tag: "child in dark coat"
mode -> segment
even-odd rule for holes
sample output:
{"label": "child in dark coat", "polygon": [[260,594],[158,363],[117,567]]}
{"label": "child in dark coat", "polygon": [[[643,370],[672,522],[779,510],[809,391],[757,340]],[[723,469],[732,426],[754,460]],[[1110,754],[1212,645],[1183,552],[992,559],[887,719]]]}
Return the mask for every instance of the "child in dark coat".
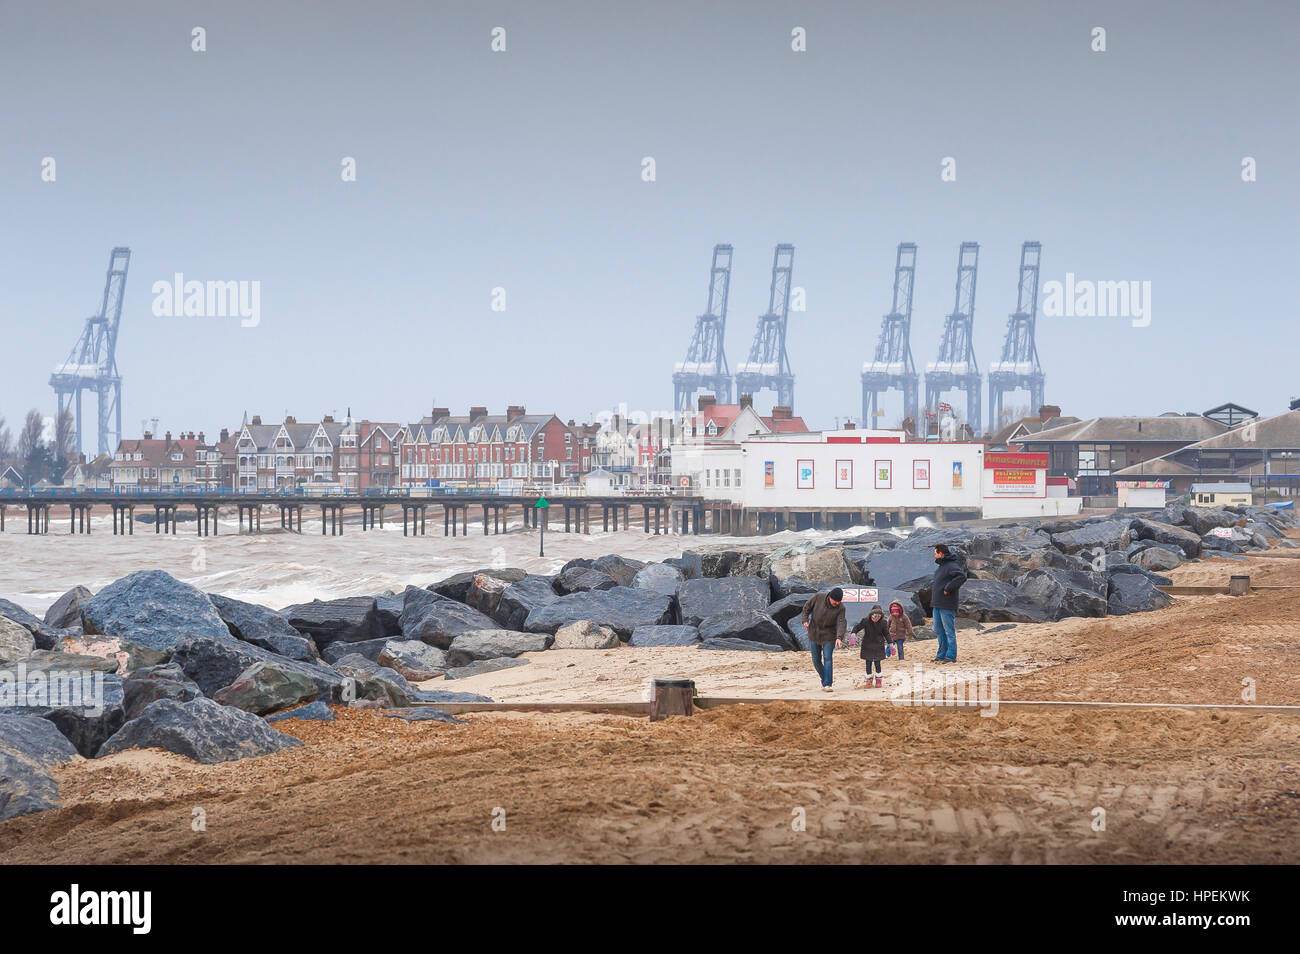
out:
{"label": "child in dark coat", "polygon": [[874,668],[874,685],[877,689],[882,686],[881,661],[885,658],[889,641],[889,625],[879,604],[873,606],[869,614],[854,626],[852,632],[859,635],[860,657],[865,661],[867,677],[867,682],[864,688],[870,687]]}

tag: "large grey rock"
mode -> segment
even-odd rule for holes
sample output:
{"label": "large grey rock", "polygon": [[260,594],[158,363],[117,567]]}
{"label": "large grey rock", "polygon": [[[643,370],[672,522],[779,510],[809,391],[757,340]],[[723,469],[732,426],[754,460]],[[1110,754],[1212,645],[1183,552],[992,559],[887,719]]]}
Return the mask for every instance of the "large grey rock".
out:
{"label": "large grey rock", "polygon": [[1098,617],[1107,615],[1107,583],[1105,575],[1052,569],[1034,569],[1016,579],[1014,585],[1023,597],[1041,606],[1049,619],[1056,620],[1068,617]]}
{"label": "large grey rock", "polygon": [[330,706],[319,700],[295,708],[282,711],[264,717],[269,724],[290,719],[297,719],[307,721],[336,721],[336,717]]}
{"label": "large grey rock", "polygon": [[751,576],[764,576],[763,563],[774,547],[748,547],[742,548],[721,546],[717,547],[708,547],[684,551],[681,558],[684,576],[688,579]]}
{"label": "large grey rock", "polygon": [[517,630],[523,629],[530,612],[538,607],[551,603],[559,598],[553,587],[554,576],[530,575],[519,581],[509,584],[502,594],[493,618],[497,624],[503,628]]}
{"label": "large grey rock", "polygon": [[99,746],[125,722],[122,678],[98,672],[83,674],[57,672],[18,682],[0,682],[0,710],[7,715],[37,716],[49,720],[72,744],[82,756],[93,757]]}
{"label": "large grey rock", "polygon": [[358,642],[386,636],[374,596],[358,596],[325,601],[318,600],[285,608],[282,612],[292,627],[302,635],[311,637],[317,647],[322,648],[334,642]]}
{"label": "large grey rock", "polygon": [[742,576],[723,579],[708,578],[690,579],[684,581],[678,592],[677,601],[680,608],[681,622],[687,625],[699,625],[703,619],[723,613],[739,610],[765,610],[771,601],[770,585],[761,577]]}
{"label": "large grey rock", "polygon": [[489,617],[494,617],[505,589],[515,581],[503,579],[497,575],[489,573],[478,573],[474,578],[466,592],[466,605]]}
{"label": "large grey rock", "polygon": [[877,552],[869,558],[866,569],[872,584],[888,588],[898,588],[906,582],[933,576],[937,568],[934,559],[932,548],[923,548],[912,546],[905,546]]}
{"label": "large grey rock", "polygon": [[515,657],[522,653],[544,651],[550,646],[553,637],[546,633],[513,631],[497,629],[486,629],[458,634],[452,641],[446,655],[449,668],[459,668],[477,660],[505,657]]}
{"label": "large grey rock", "polygon": [[678,567],[665,563],[653,563],[647,565],[637,572],[632,584],[634,588],[644,589],[671,596],[675,596],[683,581],[682,571]]}
{"label": "large grey rock", "polygon": [[524,580],[527,575],[524,570],[517,568],[484,568],[471,572],[459,573],[431,585],[426,589],[445,598],[464,603],[468,598],[468,594],[476,576],[483,575],[494,577],[508,584]]}
{"label": "large grey rock", "polygon": [[663,594],[629,587],[615,587],[614,589],[583,592],[560,597],[548,604],[536,607],[526,619],[525,630],[532,632],[552,633],[568,623],[585,620],[610,627],[626,640],[637,626],[673,623],[673,599]]}
{"label": "large grey rock", "polygon": [[421,597],[413,599],[414,594],[408,591],[407,603],[401,621],[403,638],[409,640],[419,640],[444,650],[450,646],[455,636],[464,633],[497,628],[497,623],[492,618],[464,604],[448,599],[437,599],[427,602]]}
{"label": "large grey rock", "polygon": [[962,548],[971,557],[987,558],[1007,550],[1040,550],[1052,546],[1050,536],[1035,527],[1022,525],[1016,525],[1008,527],[983,528],[972,531],[972,537]]}
{"label": "large grey rock", "polygon": [[723,640],[741,640],[747,642],[768,644],[784,649],[794,648],[794,642],[782,627],[762,610],[743,609],[723,613],[704,619],[699,625],[699,635],[702,642],[707,643]]}
{"label": "large grey rock", "polygon": [[0,617],[0,664],[10,663],[30,655],[36,648],[35,639],[27,629],[5,617]]}
{"label": "large grey rock", "polygon": [[[1164,547],[1154,546],[1145,549],[1135,554],[1131,562],[1139,567],[1155,572],[1172,570],[1184,561],[1173,551]],[[1198,538],[1198,552],[1200,542]]]}
{"label": "large grey rock", "polygon": [[167,698],[183,702],[200,697],[202,692],[196,683],[185,675],[179,665],[169,662],[164,664],[136,669],[122,681],[124,718],[128,720],[136,717],[146,706],[159,699]]}
{"label": "large grey rock", "polygon": [[1065,556],[1052,549],[1040,548],[1036,549],[1025,549],[1003,550],[990,557],[969,560],[969,568],[978,572],[981,578],[991,578],[1006,582],[1010,582],[1027,572],[1052,566],[1052,555]]}
{"label": "large grey rock", "polygon": [[272,609],[215,594],[209,594],[210,600],[234,637],[291,659],[307,662],[317,661],[314,643],[295,628],[284,615]]}
{"label": "large grey rock", "polygon": [[171,659],[208,697],[234,682],[244,671],[257,662],[268,662],[289,670],[307,675],[316,685],[321,699],[333,703],[343,702],[351,687],[349,678],[328,666],[291,660],[254,645],[233,639],[228,634],[220,639],[197,636],[184,637],[177,645]]}
{"label": "large grey rock", "polygon": [[1129,518],[1123,518],[1087,523],[1076,529],[1053,534],[1051,538],[1053,544],[1064,552],[1074,554],[1099,548],[1103,550],[1124,549],[1131,540],[1130,525],[1133,521]]}
{"label": "large grey rock", "polygon": [[552,583],[557,594],[563,595],[594,590],[609,590],[619,585],[613,577],[594,568],[574,566],[561,571]]}
{"label": "large grey rock", "polygon": [[1232,527],[1243,521],[1243,517],[1236,513],[1219,508],[1191,506],[1184,511],[1184,523],[1199,537],[1203,537],[1212,529],[1220,527]]}
{"label": "large grey rock", "polygon": [[763,563],[770,585],[770,598],[778,600],[796,592],[814,592],[836,586],[846,586],[854,583],[854,572],[840,547],[820,547],[808,542],[802,542],[775,550]]}
{"label": "large grey rock", "polygon": [[785,626],[790,620],[799,616],[811,595],[807,593],[794,593],[775,602],[767,607],[766,613],[780,625]]}
{"label": "large grey rock", "polygon": [[371,661],[362,656],[354,654],[343,658],[336,665],[337,670],[344,675],[353,678],[357,683],[356,698],[375,701],[386,707],[402,707],[410,704],[416,690],[401,674],[392,669]]}
{"label": "large grey rock", "polygon": [[621,644],[618,634],[608,627],[598,625],[585,620],[569,624],[557,629],[551,649],[592,649],[601,650],[618,648]]}
{"label": "large grey rock", "polygon": [[27,656],[15,662],[8,668],[16,674],[20,664],[28,675],[39,673],[80,673],[91,672],[118,673],[119,664],[117,658],[37,649]]}
{"label": "large grey rock", "polygon": [[1156,588],[1145,576],[1134,574],[1114,574],[1110,576],[1109,597],[1109,613],[1114,616],[1159,609],[1172,604],[1172,598]]}
{"label": "large grey rock", "polygon": [[1157,586],[1167,586],[1172,584],[1172,579],[1130,563],[1124,563],[1106,567],[1107,577],[1119,574],[1129,573],[1146,577],[1151,583]]}
{"label": "large grey rock", "polygon": [[86,587],[78,585],[61,596],[48,608],[44,616],[44,621],[48,626],[61,629],[76,626],[81,626],[81,609],[83,604],[93,598],[94,594]]}
{"label": "large grey rock", "polygon": [[288,669],[272,662],[258,661],[242,672],[233,683],[217,691],[213,696],[213,701],[260,715],[314,700],[320,692],[315,681],[302,672]]}
{"label": "large grey rock", "polygon": [[252,714],[201,697],[187,702],[165,699],[153,702],[136,717],[123,725],[98,751],[100,757],[135,748],[165,750],[204,764],[211,764],[265,755],[302,745],[300,741],[270,728],[264,720]]}
{"label": "large grey rock", "polygon": [[783,652],[783,647],[770,643],[749,641],[742,639],[723,637],[705,639],[698,644],[698,648],[702,650],[722,650],[768,652]]}
{"label": "large grey rock", "polygon": [[1189,530],[1159,521],[1140,518],[1133,521],[1133,530],[1139,540],[1153,540],[1159,543],[1176,545],[1189,557],[1194,558],[1199,555],[1201,543],[1200,537]]}
{"label": "large grey rock", "polygon": [[378,656],[377,662],[396,671],[410,681],[417,682],[428,680],[444,673],[448,666],[444,651],[418,640],[388,640]]}
{"label": "large grey rock", "polygon": [[37,716],[0,714],[0,821],[59,807],[58,786],[49,769],[75,757],[78,753],[69,740],[48,720]]}
{"label": "large grey rock", "polygon": [[629,647],[660,647],[693,645],[700,641],[699,629],[695,626],[677,625],[650,625],[634,628],[628,641]]}
{"label": "large grey rock", "polygon": [[0,599],[0,617],[10,620],[27,629],[34,639],[36,648],[48,650],[55,649],[60,638],[67,635],[67,631],[50,626],[20,606],[7,600]]}
{"label": "large grey rock", "polygon": [[449,669],[444,678],[450,681],[529,664],[529,660],[520,658],[504,657],[476,660],[465,665]]}
{"label": "large grey rock", "polygon": [[344,642],[336,642],[328,645],[321,650],[321,656],[325,663],[332,666],[346,656],[356,654],[361,655],[372,661],[377,661],[387,645],[393,640],[389,637],[381,637],[375,639],[352,643]]}
{"label": "large grey rock", "polygon": [[1050,614],[1043,606],[1026,597],[1014,586],[995,580],[969,580],[959,590],[958,616],[983,622],[1044,622],[1049,620]]}
{"label": "large grey rock", "polygon": [[405,606],[405,594],[395,594],[390,591],[376,597],[376,611],[385,637],[396,637],[400,635],[400,618]]}
{"label": "large grey rock", "polygon": [[201,636],[229,639],[229,629],[206,594],[160,570],[147,570],[133,573],[110,584],[81,606],[86,633],[119,637],[153,650],[164,651],[172,649],[183,636]]}
{"label": "large grey rock", "polygon": [[615,554],[600,557],[593,561],[592,568],[608,575],[614,579],[617,585],[624,586],[632,586],[637,573],[647,565],[644,561],[628,558]]}

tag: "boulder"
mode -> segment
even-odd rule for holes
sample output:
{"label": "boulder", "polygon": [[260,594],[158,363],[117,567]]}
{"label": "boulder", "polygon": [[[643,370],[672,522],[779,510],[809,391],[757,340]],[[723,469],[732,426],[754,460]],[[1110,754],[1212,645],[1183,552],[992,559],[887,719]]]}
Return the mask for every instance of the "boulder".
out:
{"label": "boulder", "polygon": [[1201,541],[1199,535],[1189,530],[1160,521],[1139,518],[1133,521],[1133,530],[1138,540],[1152,540],[1159,543],[1177,546],[1189,557],[1194,558],[1199,555]]}
{"label": "boulder", "polygon": [[[1105,575],[1047,568],[1032,570],[1017,578],[1013,583],[1021,596],[1042,607],[1048,619],[1057,620],[1068,617],[1099,617],[1107,615],[1107,583]],[[965,586],[960,595],[965,596]]]}
{"label": "boulder", "polygon": [[980,573],[982,578],[992,578],[1004,582],[1009,582],[1029,571],[1051,566],[1051,555],[1064,556],[1051,549],[1018,549],[998,551],[995,556],[980,560],[973,559],[969,561],[969,568]]}
{"label": "boulder", "polygon": [[168,663],[138,669],[128,675],[122,682],[124,719],[129,720],[136,717],[146,707],[153,702],[165,698],[183,702],[200,697],[202,693],[197,684],[186,676],[178,664]]}
{"label": "boulder", "polygon": [[1014,525],[997,528],[983,528],[972,531],[971,539],[962,547],[972,557],[988,558],[1008,550],[1027,551],[1048,548],[1052,545],[1049,535],[1035,527],[1022,525]]}
{"label": "boulder", "polygon": [[0,664],[7,664],[30,655],[36,648],[36,643],[34,638],[28,630],[17,623],[5,617],[0,617]]}
{"label": "boulder", "polygon": [[274,663],[259,661],[247,668],[229,685],[217,691],[212,698],[218,703],[262,715],[315,699],[319,691],[315,681],[304,673],[285,668]]}
{"label": "boulder", "polygon": [[785,626],[791,619],[798,618],[811,595],[806,593],[794,593],[779,600],[769,605],[765,612],[781,626]]}
{"label": "boulder", "polygon": [[417,682],[428,680],[444,673],[448,666],[444,651],[418,640],[388,640],[377,657],[378,663],[394,670],[410,681]]}
{"label": "boulder", "polygon": [[476,660],[517,656],[522,653],[545,651],[550,645],[554,637],[546,633],[513,631],[497,629],[486,629],[458,634],[452,641],[446,655],[449,668],[463,667]]}
{"label": "boulder", "polygon": [[771,591],[766,579],[749,576],[723,579],[711,578],[688,579],[684,581],[678,592],[677,601],[680,608],[681,622],[687,625],[699,625],[703,619],[726,612],[751,609],[763,611],[771,602]]}
{"label": "boulder", "polygon": [[592,568],[606,574],[614,579],[617,585],[624,586],[632,586],[637,573],[647,565],[644,561],[627,558],[616,554],[601,556],[592,563]]}
{"label": "boulder", "polygon": [[[932,548],[905,546],[877,552],[869,558],[866,570],[872,584],[888,588],[899,588],[906,582],[924,578],[932,578],[936,568]],[[959,561],[965,562],[960,550],[956,550]]]}
{"label": "boulder", "polygon": [[403,638],[407,640],[418,640],[444,650],[450,646],[455,636],[464,633],[492,629],[498,626],[494,619],[464,604],[448,599],[438,598],[426,601],[422,598],[413,599],[413,595],[409,590],[406,605],[401,620]]}
{"label": "boulder", "polygon": [[589,621],[583,620],[559,628],[555,634],[551,649],[593,649],[600,650],[618,648],[621,644],[618,634],[608,627],[595,624]]}
{"label": "boulder", "polygon": [[887,549],[892,549],[896,542],[888,546],[882,543],[871,543],[860,545],[845,546],[842,550],[843,555],[849,570],[852,581],[857,585],[870,584],[871,580],[869,569],[870,560],[875,554]]}
{"label": "boulder", "polygon": [[[460,692],[442,689],[435,690],[418,690],[414,701],[433,703],[484,702],[493,702],[491,698],[483,695],[469,692]],[[501,660],[502,662],[519,663],[526,663],[528,660]]]}
{"label": "boulder", "polygon": [[269,608],[210,593],[209,598],[232,636],[277,654],[301,661],[312,662],[318,659],[314,643],[293,626],[285,616]]}
{"label": "boulder", "polygon": [[51,627],[21,607],[7,600],[0,599],[0,618],[7,619],[25,628],[33,637],[36,648],[49,650],[55,649],[59,639],[68,634],[63,630]]}
{"label": "boulder", "polygon": [[367,596],[359,596],[324,601],[318,600],[285,608],[282,612],[292,627],[302,635],[311,637],[317,647],[323,648],[334,642],[351,643],[380,638],[385,635],[375,598]]}
{"label": "boulder", "polygon": [[1026,597],[1014,586],[995,580],[968,580],[959,591],[958,616],[983,622],[1045,622],[1051,617],[1044,607]]}
{"label": "boulder", "polygon": [[574,566],[562,571],[553,581],[553,586],[557,594],[563,595],[594,590],[609,590],[620,584],[611,576],[591,567]]}
{"label": "boulder", "polygon": [[836,586],[847,586],[853,582],[851,570],[840,547],[818,547],[810,543],[798,543],[774,550],[764,562],[763,567],[771,586],[771,597],[778,600],[796,592],[814,592]]}
{"label": "boulder", "polygon": [[741,639],[720,637],[703,640],[699,643],[697,648],[703,650],[728,650],[766,652],[783,652],[783,647],[771,643],[761,642],[753,642]]}
{"label": "boulder", "polygon": [[740,548],[732,547],[709,547],[684,551],[681,556],[683,573],[686,579],[752,576],[763,576],[763,562],[774,547],[759,548],[755,547]]}
{"label": "boulder", "polygon": [[77,755],[76,749],[50,721],[37,716],[2,714],[0,718],[0,822],[19,816],[59,807],[58,787],[50,770],[53,766],[69,761]]}
{"label": "boulder", "polygon": [[495,575],[484,573],[480,573],[475,575],[471,584],[466,593],[466,605],[489,617],[493,617],[497,610],[501,598],[506,588],[512,584]]}
{"label": "boulder", "polygon": [[628,641],[629,647],[652,647],[685,646],[693,645],[701,640],[698,627],[682,625],[649,625],[634,628]]}
{"label": "boulder", "polygon": [[385,636],[390,637],[400,636],[400,617],[405,607],[405,594],[394,594],[390,591],[376,597],[376,611]]}
{"label": "boulder", "polygon": [[297,719],[307,721],[335,721],[336,717],[330,706],[321,701],[315,701],[298,707],[274,713],[264,718],[269,724],[290,719]]}
{"label": "boulder", "polygon": [[584,620],[609,627],[626,639],[637,626],[673,623],[673,599],[667,595],[629,587],[616,587],[610,590],[590,591],[559,597],[554,602],[536,607],[528,616],[524,628],[530,632],[552,633],[568,623]]}
{"label": "boulder", "polygon": [[95,596],[88,588],[78,585],[61,596],[48,608],[44,616],[45,625],[59,629],[82,625],[81,606]]}
{"label": "boulder", "polygon": [[[1156,572],[1172,570],[1184,562],[1173,550],[1160,546],[1153,546],[1142,550],[1134,555],[1131,562],[1139,567]],[[1198,551],[1200,542],[1198,538]]]}
{"label": "boulder", "polygon": [[1243,521],[1242,515],[1219,508],[1214,508],[1191,506],[1184,511],[1184,523],[1199,537],[1203,537],[1212,529],[1222,527],[1232,527]]}
{"label": "boulder", "polygon": [[356,699],[374,701],[385,707],[402,707],[410,704],[415,690],[406,679],[394,670],[371,661],[362,656],[353,654],[340,659],[335,668],[341,673],[356,680]]}
{"label": "boulder", "polygon": [[49,720],[72,744],[82,756],[93,757],[99,746],[125,722],[122,679],[115,675],[97,672],[84,674],[55,672],[27,678],[24,682],[0,682],[0,710],[7,715],[37,716]]}
{"label": "boulder", "polygon": [[508,585],[502,595],[493,618],[497,624],[503,628],[517,630],[523,629],[530,612],[539,607],[553,602],[559,598],[553,587],[554,577],[538,575],[528,575],[523,579]]}
{"label": "boulder", "polygon": [[[58,641],[56,649],[58,653],[98,657],[105,660],[112,660],[118,675],[124,675],[139,668],[160,664],[168,659],[171,651],[160,651],[151,649],[123,638],[97,635],[65,635]],[[71,633],[75,631],[65,630],[60,632]]]}
{"label": "boulder", "polygon": [[463,720],[459,719],[444,711],[430,707],[420,707],[418,708],[407,708],[391,709],[384,711],[382,715],[389,718],[397,718],[410,722],[434,721],[459,725],[468,724]]}
{"label": "boulder", "polygon": [[82,606],[85,633],[118,637],[156,651],[171,650],[182,637],[191,635],[230,639],[229,629],[206,594],[160,570],[147,570],[133,573],[110,584]]}
{"label": "boulder", "polygon": [[1159,609],[1169,605],[1173,602],[1171,597],[1159,590],[1143,575],[1127,573],[1120,573],[1109,576],[1109,613],[1114,616]]}
{"label": "boulder", "polygon": [[477,571],[458,573],[448,578],[428,586],[427,590],[445,598],[464,603],[467,599],[469,589],[477,575],[484,574],[497,578],[509,584],[523,580],[528,575],[524,570],[516,568],[483,568]]}
{"label": "boulder", "polygon": [[1077,554],[1082,551],[1107,550],[1124,549],[1131,540],[1130,526],[1133,521],[1129,518],[1104,520],[1092,523],[1086,522],[1079,528],[1052,534],[1051,541],[1059,549],[1068,554]]}
{"label": "boulder", "polygon": [[44,673],[77,673],[92,672],[119,673],[119,664],[116,658],[103,656],[37,649],[27,656],[14,662],[11,668],[16,669],[20,664],[27,674]]}
{"label": "boulder", "polygon": [[632,584],[634,588],[644,589],[675,597],[684,579],[681,569],[668,563],[653,563],[647,565],[637,572]]}
{"label": "boulder", "polygon": [[181,755],[203,764],[211,764],[265,755],[302,745],[300,741],[270,728],[263,719],[238,709],[221,705],[209,699],[199,698],[185,702],[164,698],[151,703],[135,718],[125,723],[97,752],[100,757],[135,748],[159,749]]}
{"label": "boulder", "polygon": [[380,655],[388,644],[393,640],[389,637],[381,637],[375,639],[352,643],[338,642],[328,645],[321,651],[321,656],[325,663],[332,666],[346,656],[355,654],[363,656],[372,661],[377,661]]}
{"label": "boulder", "polygon": [[502,657],[494,658],[477,660],[460,667],[456,667],[448,670],[445,676],[446,680],[454,680],[529,664],[529,660],[520,658]]}
{"label": "boulder", "polygon": [[783,649],[794,648],[794,642],[786,631],[771,617],[761,610],[741,609],[726,612],[706,618],[699,625],[699,636],[703,643],[732,640],[767,644]]}
{"label": "boulder", "polygon": [[205,696],[212,697],[219,690],[233,683],[244,671],[257,662],[269,662],[288,670],[307,675],[316,684],[320,699],[333,703],[342,702],[351,690],[349,678],[326,665],[291,660],[254,645],[233,639],[228,635],[218,639],[201,636],[188,636],[181,639],[170,660],[182,669],[185,675],[196,683]]}

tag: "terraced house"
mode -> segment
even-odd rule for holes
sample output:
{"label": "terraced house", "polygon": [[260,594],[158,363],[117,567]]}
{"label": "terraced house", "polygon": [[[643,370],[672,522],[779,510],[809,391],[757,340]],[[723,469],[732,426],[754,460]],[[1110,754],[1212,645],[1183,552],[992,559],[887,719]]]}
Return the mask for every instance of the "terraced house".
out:
{"label": "terraced house", "polygon": [[235,444],[236,460],[235,489],[275,489],[308,485],[330,486],[338,484],[338,451],[345,424],[328,415],[319,423],[300,423],[292,416],[277,424],[263,424],[260,416],[256,415],[241,427]]}
{"label": "terraced house", "polygon": [[563,422],[554,414],[529,415],[523,405],[511,405],[503,415],[488,415],[486,407],[471,407],[468,415],[452,416],[447,408],[434,408],[431,414],[401,429],[399,440],[401,486],[407,487],[433,486],[433,481],[484,485],[507,479],[529,482],[573,480],[590,469],[594,429]]}

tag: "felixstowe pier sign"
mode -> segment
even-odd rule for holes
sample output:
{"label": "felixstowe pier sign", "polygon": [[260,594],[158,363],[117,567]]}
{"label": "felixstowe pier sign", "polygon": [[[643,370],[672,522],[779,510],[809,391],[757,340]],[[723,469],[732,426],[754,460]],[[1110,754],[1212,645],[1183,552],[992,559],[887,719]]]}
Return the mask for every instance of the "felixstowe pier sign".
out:
{"label": "felixstowe pier sign", "polygon": [[[1047,453],[1023,453],[991,452],[984,455],[984,467],[986,474],[986,496],[1036,497],[1045,495],[1045,475],[1049,460]],[[1040,480],[1044,488],[1040,491]]]}

